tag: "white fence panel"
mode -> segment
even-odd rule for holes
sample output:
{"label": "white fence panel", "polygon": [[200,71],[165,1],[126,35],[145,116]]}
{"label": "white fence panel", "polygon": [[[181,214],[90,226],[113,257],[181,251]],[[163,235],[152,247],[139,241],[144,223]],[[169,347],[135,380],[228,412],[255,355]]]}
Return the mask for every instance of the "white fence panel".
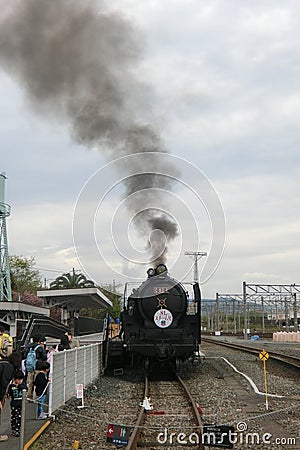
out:
{"label": "white fence panel", "polygon": [[74,396],[76,396],[76,384],[82,384],[86,387],[98,378],[103,373],[102,354],[103,348],[102,343],[98,343],[51,354],[51,370],[50,374],[51,380],[49,392],[49,415],[51,415]]}

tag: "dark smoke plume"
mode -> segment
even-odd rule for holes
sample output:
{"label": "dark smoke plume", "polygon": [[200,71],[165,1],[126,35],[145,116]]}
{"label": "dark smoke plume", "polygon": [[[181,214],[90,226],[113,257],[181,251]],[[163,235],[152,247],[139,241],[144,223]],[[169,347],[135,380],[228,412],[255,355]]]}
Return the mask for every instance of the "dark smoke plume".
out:
{"label": "dark smoke plume", "polygon": [[[75,141],[85,146],[102,149],[110,158],[139,152],[152,153],[149,160],[151,168],[149,175],[130,177],[126,183],[126,195],[140,191],[139,198],[144,207],[147,192],[142,190],[154,186],[160,189],[170,189],[169,180],[153,173],[158,170],[155,153],[164,151],[160,137],[152,127],[139,121],[141,106],[143,102],[143,84],[136,79],[135,72],[140,52],[138,31],[117,12],[109,12],[105,7],[103,0],[0,0],[1,11],[0,28],[0,63],[3,69],[22,86],[32,109],[39,114],[65,120]],[[167,215],[162,214],[157,218],[157,211],[146,210],[145,214],[141,213],[139,223],[144,222],[143,230],[147,232],[156,228],[159,219],[159,229],[164,231],[167,240],[174,238],[177,234],[177,228]],[[132,212],[137,212],[141,206],[135,202]]]}

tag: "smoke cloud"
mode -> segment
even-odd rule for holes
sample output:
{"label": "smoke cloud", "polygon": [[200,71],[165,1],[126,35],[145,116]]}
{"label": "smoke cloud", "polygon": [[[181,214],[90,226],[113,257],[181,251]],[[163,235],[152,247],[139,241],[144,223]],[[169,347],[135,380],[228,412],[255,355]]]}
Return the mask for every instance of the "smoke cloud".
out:
{"label": "smoke cloud", "polygon": [[[130,177],[125,182],[125,196],[139,192],[134,202],[129,205],[134,214],[147,206],[147,189],[154,187],[161,189],[170,189],[170,180],[156,173],[160,171],[156,153],[165,152],[159,134],[149,124],[139,122],[140,112],[143,107],[143,93],[144,85],[137,78],[135,73],[141,51],[139,44],[141,40],[137,29],[118,12],[106,9],[104,0],[9,0],[0,0],[2,15],[0,22],[0,66],[22,86],[31,108],[40,115],[62,119],[69,128],[73,140],[85,146],[100,149],[110,158],[141,152],[148,153],[149,175]],[[163,262],[166,254],[165,241],[169,241],[177,235],[177,227],[168,215],[148,208],[138,214],[137,224],[140,233],[148,233],[154,230],[162,230],[166,239],[158,239],[158,245],[153,245],[153,259],[157,262]],[[174,167],[174,176],[179,176]]]}

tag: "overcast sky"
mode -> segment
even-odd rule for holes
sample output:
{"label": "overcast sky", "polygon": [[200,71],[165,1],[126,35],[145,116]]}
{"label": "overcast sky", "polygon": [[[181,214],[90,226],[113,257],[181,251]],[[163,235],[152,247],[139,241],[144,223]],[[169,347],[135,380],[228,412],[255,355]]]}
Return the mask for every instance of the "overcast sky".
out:
{"label": "overcast sky", "polygon": [[[300,3],[296,1],[263,0],[247,2],[236,0],[163,0],[112,0],[105,9],[105,14],[124,19],[136,52],[124,69],[117,57],[115,62],[128,113],[130,104],[135,119],[151,125],[159,134],[163,147],[170,155],[160,156],[163,169],[156,169],[173,178],[164,163],[169,163],[178,174],[175,182],[166,192],[161,203],[152,205],[163,210],[178,224],[179,234],[169,245],[167,261],[171,275],[179,279],[193,280],[193,259],[184,255],[184,251],[203,251],[209,254],[199,262],[204,297],[215,297],[215,293],[238,293],[242,291],[242,282],[257,283],[299,283],[300,202],[299,198],[300,86]],[[0,102],[1,172],[7,173],[6,200],[13,209],[7,221],[10,254],[35,257],[37,266],[48,281],[73,268],[81,270],[100,284],[127,281],[136,276],[142,278],[147,268],[144,238],[135,229],[122,192],[121,180],[130,173],[131,162],[130,155],[119,154],[96,145],[86,145],[75,138],[69,122],[51,107],[49,114],[43,98],[39,101],[28,94],[29,80],[34,84],[35,70],[24,76],[24,70],[15,71],[4,51],[0,57]],[[147,169],[143,154],[138,162],[142,173]],[[97,3],[99,16],[104,12],[103,1]],[[0,32],[0,47],[5,44]],[[76,3],[66,1],[70,9]],[[3,9],[7,2],[0,0]]]}

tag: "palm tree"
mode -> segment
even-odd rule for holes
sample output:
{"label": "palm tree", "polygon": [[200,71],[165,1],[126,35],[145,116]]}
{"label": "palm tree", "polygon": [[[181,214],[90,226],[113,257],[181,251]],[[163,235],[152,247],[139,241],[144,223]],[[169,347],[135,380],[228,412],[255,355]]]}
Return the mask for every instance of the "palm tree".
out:
{"label": "palm tree", "polygon": [[92,280],[88,280],[83,274],[77,274],[75,273],[75,269],[73,268],[72,272],[68,273],[66,273],[58,277],[51,283],[50,284],[50,289],[74,289],[90,287],[95,287],[95,285],[93,281]]}

